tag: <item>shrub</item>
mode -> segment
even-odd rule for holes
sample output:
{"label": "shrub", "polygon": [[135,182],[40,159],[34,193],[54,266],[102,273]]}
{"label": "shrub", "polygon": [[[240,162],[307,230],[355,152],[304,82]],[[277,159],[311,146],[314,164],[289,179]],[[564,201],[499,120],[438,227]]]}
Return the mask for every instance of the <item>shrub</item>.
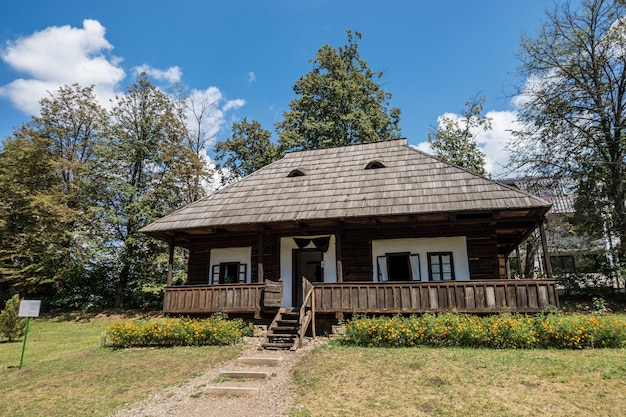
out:
{"label": "shrub", "polygon": [[253,327],[239,319],[229,320],[226,314],[215,314],[207,319],[192,319],[188,318],[151,320],[147,322],[123,322],[115,323],[107,327],[106,331],[107,337],[107,345],[116,348],[156,346],[162,347],[177,346],[224,345],[231,344],[252,333]]}
{"label": "shrub", "polygon": [[16,294],[6,302],[4,310],[0,314],[0,333],[11,342],[23,336],[24,335],[26,320],[18,317],[19,307],[20,302],[19,295]]}
{"label": "shrub", "polygon": [[455,313],[425,314],[421,316],[410,316],[376,317],[356,316],[346,323],[346,337],[343,343],[359,346],[380,347],[400,347],[425,346],[446,347],[450,346],[467,347],[481,347],[497,349],[508,348],[546,348],[577,349],[602,347],[611,348],[626,347],[626,320],[609,314],[601,315],[565,315],[555,312],[547,312],[536,316],[503,314],[482,317]]}

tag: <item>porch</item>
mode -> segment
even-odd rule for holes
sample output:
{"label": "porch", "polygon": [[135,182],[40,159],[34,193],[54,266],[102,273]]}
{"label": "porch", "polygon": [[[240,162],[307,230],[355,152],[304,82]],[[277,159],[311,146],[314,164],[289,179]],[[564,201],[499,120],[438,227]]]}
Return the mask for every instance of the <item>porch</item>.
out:
{"label": "porch", "polygon": [[[401,313],[405,314],[450,311],[465,313],[485,314],[506,311],[524,313],[537,313],[548,307],[559,305],[555,280],[502,280],[423,282],[398,281],[394,282],[366,282],[312,283],[313,289],[309,302],[313,314],[346,313],[357,313],[380,314]],[[165,289],[163,312],[171,314],[210,314],[216,312],[223,312],[235,314],[273,312],[282,306],[282,284],[267,280],[263,283],[231,285],[210,285],[170,286]]]}

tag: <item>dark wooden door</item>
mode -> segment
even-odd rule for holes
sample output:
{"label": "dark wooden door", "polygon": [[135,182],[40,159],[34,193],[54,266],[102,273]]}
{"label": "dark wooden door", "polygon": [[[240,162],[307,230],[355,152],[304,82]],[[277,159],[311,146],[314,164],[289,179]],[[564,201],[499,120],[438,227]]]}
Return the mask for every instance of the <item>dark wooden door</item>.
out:
{"label": "dark wooden door", "polygon": [[293,252],[293,291],[292,298],[294,307],[299,307],[302,303],[303,299],[302,288],[302,276],[306,277],[310,282],[323,282],[323,267],[322,269],[323,254],[320,250],[314,249],[295,249]]}

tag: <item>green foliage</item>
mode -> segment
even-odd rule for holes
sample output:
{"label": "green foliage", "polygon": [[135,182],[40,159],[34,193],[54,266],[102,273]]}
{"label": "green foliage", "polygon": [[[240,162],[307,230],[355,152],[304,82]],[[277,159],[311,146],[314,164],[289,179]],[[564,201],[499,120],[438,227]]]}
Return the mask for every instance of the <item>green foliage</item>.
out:
{"label": "green foliage", "polygon": [[77,216],[76,211],[67,205],[67,201],[57,164],[58,158],[51,149],[51,141],[25,125],[21,130],[15,132],[13,137],[5,140],[0,156],[0,248],[0,290],[32,295],[50,293],[72,267],[70,248],[71,230]]}
{"label": "green foliage", "polygon": [[379,141],[398,138],[400,130],[398,125],[401,111],[397,108],[388,108],[391,94],[383,90],[378,82],[384,72],[370,69],[367,62],[360,57],[358,41],[362,35],[358,32],[347,31],[348,43],[336,49],[324,44],[318,51],[315,58],[311,62],[314,69],[296,81],[293,90],[298,97],[291,101],[289,111],[284,113],[284,120],[276,124],[281,148],[285,150],[299,150],[316,149]]}
{"label": "green foliage", "polygon": [[563,315],[553,311],[534,316],[503,314],[483,317],[453,313],[429,314],[406,317],[398,315],[391,317],[373,317],[357,316],[347,322],[345,343],[350,345],[372,347],[410,347],[417,346],[490,348],[494,349],[545,348],[572,349],[595,348],[626,348],[626,319],[608,314],[578,315]]}
{"label": "green foliage", "polygon": [[[116,98],[109,112],[97,105],[92,87],[65,86],[41,101],[41,113],[4,142],[0,157],[0,293],[18,292],[46,298],[46,304],[53,306],[87,308],[94,307],[160,305],[167,260],[167,246],[139,233],[141,227],[181,206],[198,198],[204,164],[186,127],[183,107],[157,89],[142,74],[126,94]],[[182,275],[181,252],[176,251],[176,275]]]}
{"label": "green foliage", "polygon": [[215,159],[217,167],[222,170],[222,182],[226,184],[246,176],[280,158],[282,154],[275,143],[271,142],[271,132],[263,129],[258,121],[248,122],[246,117],[240,123],[233,123],[232,130],[232,137],[223,141],[218,142],[215,147],[216,156]]}
{"label": "green foliage", "polygon": [[90,236],[96,255],[108,261],[104,279],[115,284],[114,308],[136,303],[132,296],[141,296],[141,288],[151,287],[165,275],[165,263],[158,262],[159,255],[167,251],[167,246],[140,233],[141,228],[186,203],[187,191],[179,179],[189,174],[188,168],[198,166],[198,154],[188,146],[186,129],[182,121],[182,109],[141,75],[135,84],[128,89],[126,95],[118,97],[111,112],[109,132],[95,150],[93,159],[89,166],[90,177],[87,187],[90,198],[89,216],[96,226]]}
{"label": "green foliage", "polygon": [[24,294],[49,298],[55,296],[60,288],[77,276],[83,274],[88,263],[87,243],[82,238],[89,223],[86,217],[88,199],[84,190],[85,167],[92,157],[94,149],[104,131],[106,123],[106,113],[96,102],[92,87],[64,86],[48,97],[41,100],[40,115],[14,133],[12,138],[6,140],[0,158],[0,233],[4,237],[0,243],[0,284],[5,283],[5,290],[18,291]]}
{"label": "green foliage", "polygon": [[607,282],[605,275],[598,273],[587,273],[577,272],[575,273],[560,273],[555,275],[554,277],[562,290],[564,295],[569,296],[591,296],[601,294],[607,292],[613,292],[613,288],[610,282]]}
{"label": "green foliage", "polygon": [[157,346],[161,347],[180,346],[225,345],[234,343],[244,336],[252,335],[253,325],[244,323],[241,319],[229,320],[225,314],[214,314],[208,319],[191,319],[187,318],[154,320],[147,322],[122,322],[113,324],[107,327],[107,345],[114,348],[123,348],[141,346]]}
{"label": "green foliage", "polygon": [[521,41],[521,74],[528,80],[520,91],[519,110],[520,128],[510,145],[513,162],[519,167],[525,167],[530,175],[557,178],[570,178],[577,182],[576,225],[593,236],[601,236],[605,231],[622,239],[617,254],[622,262],[626,251],[626,142],[623,135],[626,130],[626,52],[623,47],[626,30],[622,17],[626,14],[626,3],[618,0],[583,0],[574,6],[566,1],[555,4],[554,8],[546,12],[546,18],[541,27],[533,36],[524,36]]}
{"label": "green foliage", "polygon": [[485,116],[481,115],[486,99],[482,97],[465,103],[466,108],[460,121],[447,115],[441,116],[438,121],[439,127],[430,129],[428,133],[428,142],[434,151],[436,156],[445,161],[465,168],[479,175],[485,175],[485,154],[479,149],[474,136],[480,131],[486,131],[491,129],[491,121]]}
{"label": "green foliage", "polygon": [[23,336],[25,331],[26,319],[18,317],[18,315],[20,300],[19,295],[16,294],[6,302],[4,310],[0,314],[0,335],[3,335],[10,342],[14,341],[14,340]]}
{"label": "green foliage", "polygon": [[370,69],[367,62],[361,58],[356,40],[361,39],[360,32],[347,31],[348,44],[336,49],[328,45],[322,45],[311,62],[314,68],[295,82],[293,89],[297,97],[289,103],[290,110],[283,115],[284,119],[275,126],[279,137],[278,144],[271,142],[271,134],[256,121],[249,122],[244,118],[241,123],[233,123],[233,133],[231,138],[217,143],[215,150],[218,167],[222,170],[223,182],[228,183],[245,176],[278,159],[287,151],[318,149],[395,139],[400,136],[399,121],[401,111],[397,108],[388,109],[391,94],[383,90],[377,81],[384,75],[382,71],[376,72]]}

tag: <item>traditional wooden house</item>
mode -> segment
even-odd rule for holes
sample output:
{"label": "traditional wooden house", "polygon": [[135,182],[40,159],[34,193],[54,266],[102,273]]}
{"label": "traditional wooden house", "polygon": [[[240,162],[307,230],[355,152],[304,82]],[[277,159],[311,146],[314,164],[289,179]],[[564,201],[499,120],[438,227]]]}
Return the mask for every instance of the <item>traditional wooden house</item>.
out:
{"label": "traditional wooden house", "polygon": [[504,310],[534,312],[559,302],[552,280],[507,280],[505,262],[508,256],[528,235],[541,226],[550,203],[522,191],[474,174],[409,147],[405,139],[327,149],[294,152],[246,177],[145,227],[142,232],[170,243],[170,254],[176,245],[189,249],[188,282],[182,286],[171,286],[171,273],[165,290],[164,313],[203,314],[219,311],[261,314],[281,308],[295,307],[310,315],[355,313],[414,313],[449,310],[484,313]]}

